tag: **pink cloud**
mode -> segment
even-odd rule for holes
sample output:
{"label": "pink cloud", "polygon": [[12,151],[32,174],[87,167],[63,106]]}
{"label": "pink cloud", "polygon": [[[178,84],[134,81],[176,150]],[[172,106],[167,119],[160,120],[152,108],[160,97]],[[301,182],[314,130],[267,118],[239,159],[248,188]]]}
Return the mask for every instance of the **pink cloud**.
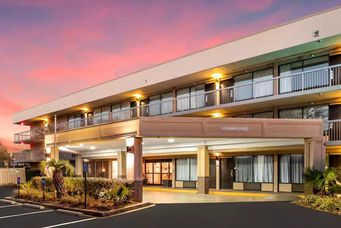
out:
{"label": "pink cloud", "polygon": [[0,96],[0,116],[3,115],[7,115],[12,114],[17,111],[21,109],[22,107],[22,106],[14,102],[13,102],[6,98]]}
{"label": "pink cloud", "polygon": [[236,0],[235,2],[237,7],[241,9],[241,10],[253,12],[258,11],[263,11],[271,7],[271,6],[274,2],[274,0]]}

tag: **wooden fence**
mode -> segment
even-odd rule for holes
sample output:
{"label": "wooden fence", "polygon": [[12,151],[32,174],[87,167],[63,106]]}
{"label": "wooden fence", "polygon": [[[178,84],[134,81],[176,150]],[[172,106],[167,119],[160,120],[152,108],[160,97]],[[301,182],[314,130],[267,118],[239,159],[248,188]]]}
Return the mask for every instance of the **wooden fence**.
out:
{"label": "wooden fence", "polygon": [[21,183],[25,183],[26,181],[25,168],[0,168],[0,185],[15,184],[17,183],[17,178],[20,177],[20,181]]}

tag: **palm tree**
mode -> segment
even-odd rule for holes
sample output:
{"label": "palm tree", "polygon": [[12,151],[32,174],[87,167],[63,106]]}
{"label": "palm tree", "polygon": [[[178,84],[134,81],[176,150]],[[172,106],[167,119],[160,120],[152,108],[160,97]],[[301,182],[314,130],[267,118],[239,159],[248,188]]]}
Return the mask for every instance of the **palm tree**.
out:
{"label": "palm tree", "polygon": [[312,183],[314,189],[318,191],[319,191],[319,193],[323,195],[327,195],[332,194],[336,187],[340,186],[340,182],[337,180],[337,176],[336,171],[334,168],[329,168],[324,171],[315,170],[309,169],[306,170],[305,174],[305,178],[306,182],[311,183]]}
{"label": "palm tree", "polygon": [[64,179],[63,172],[67,175],[73,175],[74,173],[74,168],[68,160],[57,160],[59,161],[53,160],[49,160],[51,161],[43,161],[41,164],[41,170],[45,173],[48,171],[52,171],[53,184],[54,184],[57,194],[57,198],[61,198],[65,196],[66,192],[66,190],[64,184]]}

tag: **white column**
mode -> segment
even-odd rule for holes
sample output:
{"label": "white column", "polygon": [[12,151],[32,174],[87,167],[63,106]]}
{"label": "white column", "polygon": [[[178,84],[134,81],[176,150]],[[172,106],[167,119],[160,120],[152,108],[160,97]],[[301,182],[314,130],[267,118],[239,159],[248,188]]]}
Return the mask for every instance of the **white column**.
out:
{"label": "white column", "polygon": [[220,188],[220,160],[218,159],[216,159],[215,163],[216,161],[216,190],[219,190]]}
{"label": "white column", "polygon": [[82,176],[83,172],[83,168],[82,159],[80,154],[76,154],[75,157],[75,170],[76,176]]}
{"label": "white column", "polygon": [[127,178],[127,173],[126,162],[127,164],[126,157],[126,152],[124,151],[122,151],[118,153],[117,163],[118,165],[118,174],[117,176],[120,180],[120,178],[123,179]]}
{"label": "white column", "polygon": [[209,190],[209,155],[207,146],[199,146],[197,150],[197,165],[198,185],[198,193],[203,194],[208,194]]}

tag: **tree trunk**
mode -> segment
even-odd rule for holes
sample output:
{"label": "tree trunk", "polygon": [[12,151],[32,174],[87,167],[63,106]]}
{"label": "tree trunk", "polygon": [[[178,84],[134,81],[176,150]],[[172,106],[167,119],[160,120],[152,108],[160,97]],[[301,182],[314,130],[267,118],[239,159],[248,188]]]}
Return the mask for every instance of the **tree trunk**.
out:
{"label": "tree trunk", "polygon": [[66,193],[64,183],[64,179],[63,174],[61,170],[55,170],[53,173],[53,182],[57,192],[57,198],[61,198],[65,196]]}

